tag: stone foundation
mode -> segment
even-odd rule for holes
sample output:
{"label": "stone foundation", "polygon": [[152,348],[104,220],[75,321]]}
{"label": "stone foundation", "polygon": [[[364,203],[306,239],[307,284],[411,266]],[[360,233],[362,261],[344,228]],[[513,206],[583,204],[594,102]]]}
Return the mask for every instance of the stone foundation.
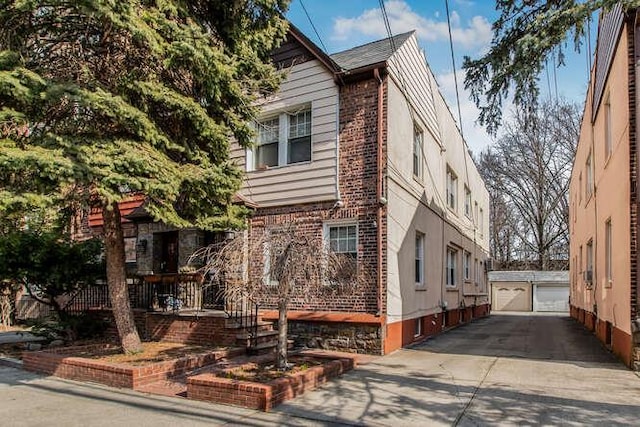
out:
{"label": "stone foundation", "polygon": [[381,329],[380,325],[349,323],[317,322],[296,321],[288,321],[288,330],[290,337],[294,339],[294,345],[298,347],[318,348],[326,350],[332,350],[355,353],[378,354],[382,354],[382,344]]}

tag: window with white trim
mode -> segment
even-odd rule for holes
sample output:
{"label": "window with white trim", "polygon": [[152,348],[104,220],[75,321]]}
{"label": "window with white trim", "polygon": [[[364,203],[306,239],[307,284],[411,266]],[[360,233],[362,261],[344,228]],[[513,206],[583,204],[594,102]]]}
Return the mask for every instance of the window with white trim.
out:
{"label": "window with white trim", "polygon": [[605,149],[605,160],[609,158],[612,152],[612,126],[611,107],[610,96],[608,93],[604,105],[604,117]]}
{"label": "window with white trim", "polygon": [[457,177],[451,168],[447,167],[446,178],[447,202],[447,206],[451,209],[455,211],[457,204]]}
{"label": "window with white trim", "polygon": [[605,270],[607,285],[611,284],[613,279],[612,274],[612,230],[611,219],[609,218],[605,223]]}
{"label": "window with white trim", "polygon": [[348,255],[354,259],[357,259],[357,228],[356,224],[341,224],[331,225],[331,224],[327,226],[328,241],[330,249],[335,253]]}
{"label": "window with white trim", "polygon": [[483,237],[484,235],[484,213],[482,208],[480,208],[479,211],[479,215],[478,224],[480,237]]}
{"label": "window with white trim", "polygon": [[423,142],[423,132],[418,126],[414,124],[413,147],[413,175],[419,178],[422,178],[422,164]]}
{"label": "window with white trim", "polygon": [[471,206],[471,192],[469,188],[465,185],[464,189],[465,191],[465,214],[470,220],[472,215]]}
{"label": "window with white trim", "polygon": [[424,286],[424,234],[416,231],[415,242],[415,257],[414,270],[415,284],[418,288]]}
{"label": "window with white trim", "polygon": [[585,167],[586,169],[585,193],[585,198],[588,199],[592,195],[593,189],[593,171],[592,156],[590,152],[586,161]]}
{"label": "window with white trim", "polygon": [[471,253],[467,251],[464,251],[463,265],[464,273],[464,279],[466,280],[470,280],[471,278]]}
{"label": "window with white trim", "polygon": [[455,287],[457,284],[457,260],[458,252],[455,248],[448,247],[446,254],[446,286],[451,287]]}
{"label": "window with white trim", "polygon": [[277,285],[278,281],[272,278],[272,274],[273,256],[274,256],[270,243],[265,241],[263,244],[263,283],[266,285]]}
{"label": "window with white trim", "polygon": [[266,168],[311,161],[311,136],[312,118],[311,108],[307,107],[292,113],[284,112],[256,123],[257,140],[255,149],[247,151],[247,170],[261,170]]}
{"label": "window with white trim", "polygon": [[414,338],[416,338],[422,335],[422,317],[419,317],[415,319],[414,334]]}

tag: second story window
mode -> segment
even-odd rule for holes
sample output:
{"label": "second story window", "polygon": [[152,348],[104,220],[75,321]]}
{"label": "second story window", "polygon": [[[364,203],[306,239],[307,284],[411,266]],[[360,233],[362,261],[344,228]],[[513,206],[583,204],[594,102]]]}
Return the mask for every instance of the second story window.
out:
{"label": "second story window", "polygon": [[423,142],[423,133],[421,129],[414,124],[414,130],[413,153],[413,173],[415,177],[422,178],[422,164]]}
{"label": "second story window", "polygon": [[306,110],[289,116],[288,152],[287,164],[311,161],[311,110]]}
{"label": "second story window", "polygon": [[257,131],[257,144],[254,150],[247,153],[248,159],[247,166],[248,170],[260,170],[266,168],[311,161],[311,135],[312,121],[310,108],[304,108],[293,113],[283,112],[274,117],[256,123]]}
{"label": "second story window", "polygon": [[258,123],[257,131],[258,137],[257,146],[255,150],[255,167],[259,169],[268,166],[277,166],[279,157],[279,118],[277,117]]}
{"label": "second story window", "polygon": [[591,152],[587,158],[585,166],[586,170],[585,193],[585,198],[588,199],[592,195],[593,189],[593,165]]}
{"label": "second story window", "polygon": [[447,206],[451,209],[455,211],[457,204],[457,177],[453,171],[449,168],[447,168],[446,182],[447,202]]}
{"label": "second story window", "polygon": [[604,122],[605,144],[605,160],[608,159],[612,152],[612,148],[613,144],[612,139],[612,125],[611,108],[610,97],[608,94],[604,105],[604,115],[605,124]]}
{"label": "second story window", "polygon": [[465,215],[470,219],[472,214],[471,209],[471,192],[469,188],[465,185],[465,207],[464,205],[465,211]]}

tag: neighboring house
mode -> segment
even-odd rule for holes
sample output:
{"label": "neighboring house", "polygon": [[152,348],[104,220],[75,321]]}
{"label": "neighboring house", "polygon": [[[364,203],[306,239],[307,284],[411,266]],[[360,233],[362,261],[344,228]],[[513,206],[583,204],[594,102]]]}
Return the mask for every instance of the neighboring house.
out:
{"label": "neighboring house", "polygon": [[629,366],[640,369],[640,324],[638,276],[638,235],[640,224],[638,220],[638,133],[640,129],[638,93],[639,81],[640,35],[638,10],[625,13],[617,6],[600,18],[595,65],[592,69],[570,188],[570,245],[571,315],[587,326],[604,343]]}
{"label": "neighboring house", "polygon": [[[242,195],[257,207],[249,222],[249,233],[259,234],[275,225],[296,222],[310,235],[323,238],[336,250],[350,254],[371,272],[372,281],[349,295],[294,295],[289,306],[290,330],[302,344],[350,351],[386,353],[441,331],[445,327],[488,313],[489,304],[485,270],[488,257],[488,193],[450,111],[445,102],[413,31],[328,56],[295,28],[291,27],[287,40],[272,56],[277,65],[288,74],[279,91],[261,102],[261,115],[257,120],[258,142],[254,150],[245,150],[236,145],[231,156],[248,172]],[[277,319],[275,299],[265,296],[260,303],[265,318]]]}
{"label": "neighboring house", "polygon": [[492,311],[549,312],[569,312],[569,271],[528,271],[492,271],[488,273],[491,295]]}
{"label": "neighboring house", "polygon": [[[328,56],[294,27],[290,28],[286,42],[272,54],[273,61],[287,75],[278,93],[260,101],[261,115],[256,119],[257,145],[251,151],[234,144],[231,156],[246,173],[246,181],[237,200],[253,209],[246,235],[255,239],[270,228],[294,224],[314,238],[323,238],[334,250],[354,257],[360,267],[368,269],[370,280],[349,293],[331,292],[321,295],[293,295],[289,307],[289,331],[301,345],[350,351],[384,354],[439,332],[448,327],[489,313],[487,281],[489,196],[466,145],[420,49],[414,31]],[[177,230],[149,220],[139,199],[136,206],[121,206],[127,226],[127,255],[132,270],[140,274],[176,273],[195,248],[222,237],[197,230]],[[266,291],[258,301],[263,319],[277,320],[277,297],[269,289],[271,280],[265,280]],[[265,248],[265,259],[249,259],[252,274],[263,274],[269,248]],[[100,219],[97,211],[91,228],[98,231]]]}

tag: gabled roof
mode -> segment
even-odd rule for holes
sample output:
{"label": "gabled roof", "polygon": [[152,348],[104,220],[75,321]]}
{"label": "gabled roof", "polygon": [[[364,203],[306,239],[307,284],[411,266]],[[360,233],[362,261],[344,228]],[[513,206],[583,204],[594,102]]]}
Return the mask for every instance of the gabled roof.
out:
{"label": "gabled roof", "polygon": [[416,31],[410,31],[392,37],[393,47],[389,38],[382,39],[330,55],[331,59],[336,63],[344,70],[355,70],[368,67],[379,64],[384,64],[403,43],[413,35]]}

